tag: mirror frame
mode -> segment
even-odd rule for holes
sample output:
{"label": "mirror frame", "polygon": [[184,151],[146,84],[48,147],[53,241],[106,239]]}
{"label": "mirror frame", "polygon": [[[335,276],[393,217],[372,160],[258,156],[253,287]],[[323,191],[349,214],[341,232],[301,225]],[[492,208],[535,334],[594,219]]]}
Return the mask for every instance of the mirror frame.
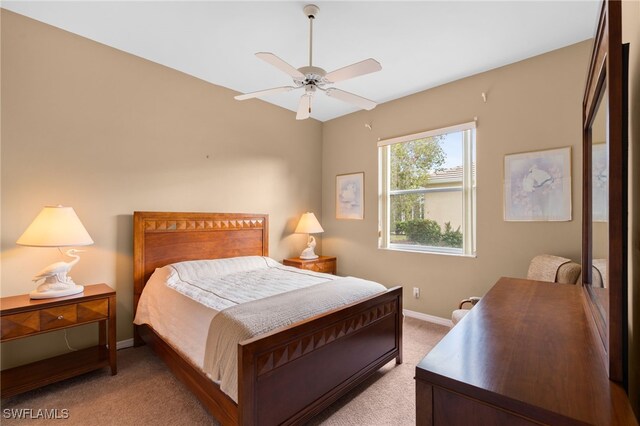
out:
{"label": "mirror frame", "polygon": [[[623,49],[621,35],[621,2],[617,0],[603,0],[589,68],[583,102],[583,199],[582,232],[582,284],[584,297],[603,344],[605,364],[611,380],[626,384],[627,296],[627,184],[626,121],[627,108],[624,87]],[[607,97],[609,175],[608,228],[609,243],[607,272],[608,292],[608,306],[603,307],[608,314],[603,319],[588,288],[592,282],[592,234],[591,129],[603,92]]]}

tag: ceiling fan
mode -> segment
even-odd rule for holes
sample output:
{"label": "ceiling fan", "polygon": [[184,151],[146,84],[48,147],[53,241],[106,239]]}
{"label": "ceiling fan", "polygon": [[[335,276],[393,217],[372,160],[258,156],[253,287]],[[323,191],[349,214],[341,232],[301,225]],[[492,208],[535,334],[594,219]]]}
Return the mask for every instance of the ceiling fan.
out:
{"label": "ceiling fan", "polygon": [[325,87],[331,84],[382,70],[380,63],[371,58],[344,67],[328,73],[323,69],[312,65],[313,41],[313,22],[319,11],[318,6],[310,4],[305,6],[303,10],[309,21],[309,65],[297,69],[272,53],[266,52],[259,52],[254,55],[293,77],[293,85],[268,89],[235,96],[235,100],[245,100],[272,94],[304,88],[304,93],[300,99],[297,112],[296,119],[302,120],[310,117],[312,98],[318,89],[329,96],[354,105],[362,109],[371,110],[377,106],[375,102],[360,96],[332,87]]}

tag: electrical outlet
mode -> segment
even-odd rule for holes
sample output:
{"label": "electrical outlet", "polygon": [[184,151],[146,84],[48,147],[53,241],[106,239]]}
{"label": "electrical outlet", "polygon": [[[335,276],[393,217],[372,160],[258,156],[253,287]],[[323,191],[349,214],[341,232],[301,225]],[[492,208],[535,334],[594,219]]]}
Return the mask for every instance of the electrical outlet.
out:
{"label": "electrical outlet", "polygon": [[414,298],[419,299],[420,295],[420,289],[416,287],[414,287],[413,290],[413,294]]}

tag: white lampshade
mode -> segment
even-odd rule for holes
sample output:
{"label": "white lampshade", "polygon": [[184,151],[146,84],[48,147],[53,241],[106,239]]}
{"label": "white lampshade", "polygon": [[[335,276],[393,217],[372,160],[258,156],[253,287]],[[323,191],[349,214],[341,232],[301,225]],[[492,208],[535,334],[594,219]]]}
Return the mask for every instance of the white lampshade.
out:
{"label": "white lampshade", "polygon": [[305,212],[302,216],[295,230],[295,233],[299,233],[310,234],[320,233],[325,232],[315,216],[313,212]]}
{"label": "white lampshade", "polygon": [[33,221],[16,243],[24,246],[47,247],[81,246],[94,244],[94,242],[79,219],[72,207],[56,206],[46,206]]}

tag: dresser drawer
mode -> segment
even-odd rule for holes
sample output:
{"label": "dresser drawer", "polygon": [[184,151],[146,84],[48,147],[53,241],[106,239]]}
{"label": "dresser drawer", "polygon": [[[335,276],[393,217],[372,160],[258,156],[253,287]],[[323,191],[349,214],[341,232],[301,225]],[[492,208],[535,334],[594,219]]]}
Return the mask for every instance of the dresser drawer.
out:
{"label": "dresser drawer", "polygon": [[3,340],[21,336],[25,336],[40,331],[40,318],[38,310],[33,312],[29,312],[2,316],[1,321],[1,339]]}
{"label": "dresser drawer", "polygon": [[41,330],[49,330],[76,324],[77,320],[77,304],[68,305],[44,309],[40,310],[40,322]]}

